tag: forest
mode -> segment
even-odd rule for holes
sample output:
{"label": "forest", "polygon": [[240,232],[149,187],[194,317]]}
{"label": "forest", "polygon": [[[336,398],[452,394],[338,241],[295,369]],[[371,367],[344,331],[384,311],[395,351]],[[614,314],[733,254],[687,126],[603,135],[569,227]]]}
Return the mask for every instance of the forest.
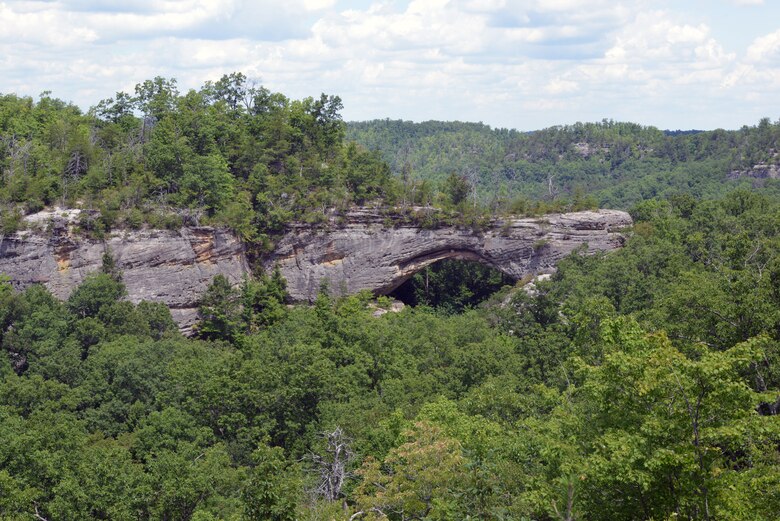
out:
{"label": "forest", "polygon": [[[237,73],[180,95],[175,81],[156,78],[99,103],[86,113],[45,93],[40,98],[0,95],[0,198],[3,235],[25,227],[22,215],[53,205],[95,208],[79,227],[94,238],[112,229],[207,224],[232,228],[258,254],[293,219],[314,223],[351,205],[438,206],[451,215],[542,212],[609,205],[629,209],[635,223],[622,250],[589,257],[580,251],[562,260],[552,277],[530,288],[470,264],[443,263],[417,275],[402,297],[408,304],[400,313],[375,314],[390,299],[365,293],[337,298],[323,290],[313,305],[288,305],[280,273],[258,273],[235,287],[217,276],[202,298],[196,337],[182,337],[164,304],[127,302],[121,273],[110,256],[62,303],[39,284],[17,292],[5,277],[0,284],[0,516],[10,520],[546,520],[771,520],[780,512],[780,200],[775,179],[759,173],[776,164],[780,124],[765,120],[737,131],[668,133],[631,124],[605,122],[522,133],[460,123],[343,123],[337,96],[292,100],[254,85]],[[479,141],[485,148],[458,156],[452,150],[469,150]],[[492,184],[497,171],[509,181]]]}
{"label": "forest", "polygon": [[528,132],[491,128],[485,124],[432,121],[417,123],[394,120],[352,122],[347,125],[347,137],[381,154],[398,175],[431,182],[440,181],[454,171],[475,185],[484,205],[500,206],[507,200],[515,212],[523,210],[539,199],[556,200],[589,197],[598,206],[612,208],[628,208],[642,201],[656,197],[667,198],[682,192],[700,198],[714,198],[740,187],[778,194],[780,123],[764,118],[755,126],[746,126],[734,131],[723,130],[682,132],[661,130],[632,123],[604,120],[597,123],[577,123]]}
{"label": "forest", "polygon": [[47,206],[78,207],[97,210],[98,216],[81,224],[84,232],[99,236],[114,228],[138,228],[144,226],[178,228],[184,224],[228,226],[247,241],[262,246],[268,235],[294,219],[312,222],[325,219],[327,210],[386,198],[393,182],[387,164],[376,154],[343,139],[344,124],[339,113],[343,104],[338,96],[326,95],[295,101],[262,87],[249,85],[243,73],[234,73],[181,95],[176,80],[158,77],[138,84],[133,95],[121,92],[96,104],[87,113],[44,92],[38,101],[12,94],[0,96],[0,166],[3,172],[0,195],[3,211],[2,228],[7,232],[22,227],[21,216]]}

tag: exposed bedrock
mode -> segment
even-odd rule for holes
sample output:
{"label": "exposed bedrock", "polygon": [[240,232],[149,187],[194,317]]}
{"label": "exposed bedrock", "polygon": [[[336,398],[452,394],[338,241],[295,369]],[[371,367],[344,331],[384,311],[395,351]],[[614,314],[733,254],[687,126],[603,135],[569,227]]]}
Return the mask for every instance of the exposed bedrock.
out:
{"label": "exposed bedrock", "polygon": [[559,259],[586,243],[588,253],[612,250],[621,246],[625,238],[618,231],[632,224],[630,216],[626,212],[611,210],[588,211],[563,214],[552,214],[537,218],[497,220],[487,229],[478,231],[450,226],[427,229],[412,225],[386,226],[382,215],[366,210],[351,212],[339,228],[325,230],[302,226],[295,227],[278,242],[275,251],[263,261],[267,270],[278,264],[288,283],[288,290],[293,300],[310,301],[315,298],[323,280],[327,281],[331,293],[353,293],[366,289],[381,294],[390,292],[422,268],[442,259],[457,259],[481,262],[497,269],[516,279],[527,275],[552,271]]}
{"label": "exposed bedrock", "polygon": [[163,302],[170,307],[173,318],[184,332],[188,332],[197,319],[197,302],[216,274],[223,274],[234,283],[239,283],[248,269],[243,245],[230,232],[205,227],[185,228],[176,231],[160,230],[131,231],[115,233],[105,240],[91,240],[73,234],[67,225],[59,221],[49,233],[22,232],[4,238],[0,244],[0,272],[10,277],[14,286],[20,289],[35,283],[43,283],[57,298],[66,299],[88,274],[101,269],[103,254],[109,251],[122,274],[130,302],[138,303],[143,300]]}
{"label": "exposed bedrock", "polygon": [[[426,229],[410,224],[389,226],[384,215],[375,210],[359,209],[327,227],[295,225],[277,241],[276,249],[260,261],[269,270],[278,265],[287,281],[291,298],[296,301],[312,301],[324,280],[334,294],[371,290],[379,294],[390,292],[422,268],[442,259],[459,259],[483,262],[517,279],[527,275],[552,271],[559,259],[585,244],[589,253],[611,250],[621,246],[624,239],[619,230],[632,224],[626,212],[606,210],[547,215],[542,217],[494,221],[486,230],[477,231],[450,226]],[[196,320],[199,299],[215,275],[221,274],[237,285],[250,270],[242,243],[229,231],[205,227],[189,227],[174,231],[150,230],[114,232],[104,240],[87,239],[73,231],[74,216],[50,213],[45,224],[47,231],[24,231],[3,238],[0,242],[0,270],[19,289],[35,283],[42,283],[58,298],[65,299],[87,274],[100,269],[104,252],[110,252],[122,273],[129,300],[136,303],[145,300],[165,302],[183,331],[188,332]]]}

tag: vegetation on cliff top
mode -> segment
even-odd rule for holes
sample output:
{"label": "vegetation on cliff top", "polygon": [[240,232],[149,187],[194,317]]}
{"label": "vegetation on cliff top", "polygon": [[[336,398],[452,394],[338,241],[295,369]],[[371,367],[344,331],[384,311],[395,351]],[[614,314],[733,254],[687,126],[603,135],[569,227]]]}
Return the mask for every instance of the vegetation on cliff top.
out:
{"label": "vegetation on cliff top", "polygon": [[39,100],[13,95],[0,96],[0,199],[8,212],[15,203],[29,213],[46,205],[79,206],[101,210],[96,221],[84,225],[100,231],[119,225],[136,228],[146,222],[153,226],[214,223],[227,224],[247,239],[256,239],[258,233],[273,231],[293,219],[316,220],[328,209],[389,197],[392,185],[389,169],[378,155],[354,144],[345,143],[340,99],[335,95],[293,100],[260,86],[249,85],[242,74],[236,73],[181,94],[174,79],[155,78],[136,85],[134,94],[117,93],[115,97],[101,101],[85,115],[76,107],[44,93]]}
{"label": "vegetation on cliff top", "polygon": [[12,94],[0,95],[0,204],[2,228],[6,233],[19,227],[21,216],[48,206],[79,207],[99,211],[83,214],[82,231],[98,235],[114,227],[176,227],[185,224],[216,224],[229,226],[249,242],[260,243],[293,220],[313,223],[324,222],[330,213],[366,203],[395,206],[411,219],[418,219],[410,207],[434,205],[451,212],[437,215],[449,222],[472,224],[487,216],[507,211],[540,212],[593,206],[592,201],[580,200],[511,204],[511,196],[490,207],[475,199],[472,185],[458,168],[437,183],[393,175],[381,155],[345,139],[346,126],[340,114],[341,98],[329,95],[295,101],[249,82],[241,73],[232,73],[197,90],[180,93],[175,79],[156,78],[139,83],[132,94],[121,92],[96,104],[87,113],[45,92],[37,100]]}
{"label": "vegetation on cliff top", "polygon": [[347,124],[341,119],[341,98],[329,94],[295,101],[248,81],[241,73],[231,73],[198,89],[180,93],[175,79],[157,78],[137,84],[133,93],[121,92],[98,103],[87,112],[43,92],[38,100],[12,94],[0,95],[0,206],[3,231],[12,231],[20,225],[20,216],[48,206],[79,206],[100,212],[84,214],[83,231],[99,234],[113,227],[174,227],[190,223],[229,225],[248,241],[259,243],[291,221],[323,222],[331,212],[366,203],[399,207],[408,217],[432,225],[430,214],[415,216],[411,206],[434,206],[447,210],[435,219],[467,225],[501,214],[534,214],[605,206],[626,209],[647,198],[688,193],[698,197],[719,196],[738,186],[759,187],[768,192],[777,192],[777,171],[780,125],[765,118],[756,126],[733,131],[666,133],[651,127],[609,121],[563,126],[525,133],[470,123],[446,122],[415,123],[386,120]]}

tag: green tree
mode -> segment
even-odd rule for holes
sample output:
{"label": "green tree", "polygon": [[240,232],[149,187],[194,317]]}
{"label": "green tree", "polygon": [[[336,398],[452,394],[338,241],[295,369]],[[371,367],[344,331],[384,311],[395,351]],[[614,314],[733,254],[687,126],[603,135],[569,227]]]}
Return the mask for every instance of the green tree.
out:
{"label": "green tree", "polygon": [[739,454],[740,446],[750,446],[753,436],[763,437],[756,429],[754,406],[758,398],[744,381],[740,373],[759,355],[750,341],[721,352],[704,350],[691,359],[674,348],[664,335],[646,336],[631,321],[619,320],[605,323],[606,353],[602,365],[589,368],[582,391],[589,421],[582,439],[588,439],[593,452],[588,456],[583,501],[590,511],[621,518],[684,516],[694,519],[713,519],[720,508],[714,501],[728,481],[722,475],[740,471],[740,466],[747,463]]}
{"label": "green tree", "polygon": [[101,310],[105,307],[115,303],[127,293],[124,285],[116,280],[110,275],[103,273],[95,273],[87,276],[84,280],[73,292],[67,300],[67,309],[76,316],[81,318],[92,317],[96,317]]}
{"label": "green tree", "polygon": [[451,519],[456,511],[456,501],[459,477],[465,469],[460,442],[444,435],[440,428],[424,422],[417,422],[413,428],[403,433],[405,442],[392,450],[382,464],[374,459],[368,459],[358,473],[363,480],[356,490],[358,506],[366,519]]}
{"label": "green tree", "polygon": [[240,306],[239,293],[230,283],[224,275],[218,274],[214,278],[201,299],[199,306],[199,313],[201,320],[197,327],[198,334],[206,338],[219,339],[231,339],[237,331],[240,323]]}
{"label": "green tree", "polygon": [[466,177],[452,172],[446,180],[445,191],[449,198],[450,203],[455,206],[457,206],[466,201],[472,190],[472,186]]}
{"label": "green tree", "polygon": [[297,509],[300,499],[300,477],[298,469],[286,461],[281,450],[276,447],[261,445],[252,455],[253,464],[247,484],[242,493],[242,498],[247,519],[261,521],[294,521],[298,519]]}
{"label": "green tree", "polygon": [[233,198],[234,186],[234,180],[230,174],[227,163],[220,154],[212,154],[207,156],[195,156],[188,159],[184,164],[180,190],[181,196],[186,204],[194,208],[203,208],[211,215],[223,209],[227,203]]}

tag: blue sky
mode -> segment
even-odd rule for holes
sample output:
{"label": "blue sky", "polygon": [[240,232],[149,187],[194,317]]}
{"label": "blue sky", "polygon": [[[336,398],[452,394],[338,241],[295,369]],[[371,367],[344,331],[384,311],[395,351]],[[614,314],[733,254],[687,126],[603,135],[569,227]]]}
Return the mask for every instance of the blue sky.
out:
{"label": "blue sky", "polygon": [[481,121],[494,126],[529,130],[553,125],[610,118],[673,129],[737,128],[762,118],[780,119],[780,0],[410,0],[406,1],[314,0],[52,0],[0,1],[0,92],[37,96],[43,89],[86,108],[122,89],[131,93],[135,84],[158,75],[177,78],[181,89],[195,88],[228,72],[239,71],[269,88],[295,98],[328,93],[342,96],[345,119],[399,118],[420,121],[430,119]]}

